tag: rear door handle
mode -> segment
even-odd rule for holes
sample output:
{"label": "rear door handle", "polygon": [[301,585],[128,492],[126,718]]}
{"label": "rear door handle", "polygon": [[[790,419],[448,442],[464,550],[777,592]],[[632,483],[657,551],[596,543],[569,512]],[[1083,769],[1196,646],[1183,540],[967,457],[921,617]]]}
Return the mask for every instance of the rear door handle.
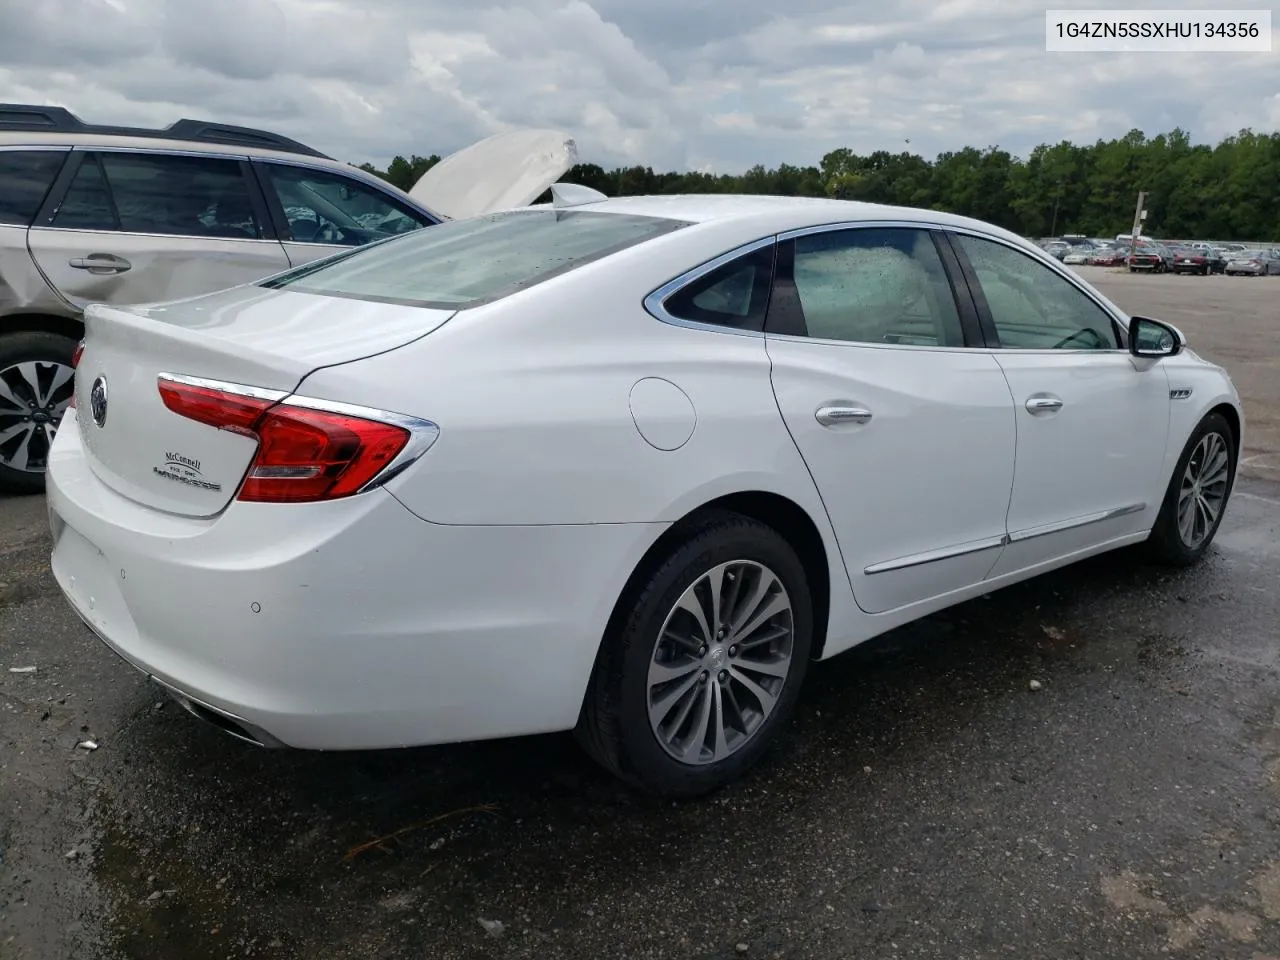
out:
{"label": "rear door handle", "polygon": [[1064,404],[1060,398],[1047,395],[1034,395],[1028,398],[1025,405],[1027,410],[1034,415],[1054,412],[1062,408]]}
{"label": "rear door handle", "polygon": [[72,258],[68,262],[72,268],[86,270],[92,273],[103,274],[121,273],[131,269],[131,264],[127,259],[110,254],[92,254],[84,258]]}
{"label": "rear door handle", "polygon": [[872,420],[872,412],[865,408],[857,406],[835,405],[824,405],[815,410],[815,416],[818,422],[825,426],[834,426],[845,423],[853,423],[864,424]]}

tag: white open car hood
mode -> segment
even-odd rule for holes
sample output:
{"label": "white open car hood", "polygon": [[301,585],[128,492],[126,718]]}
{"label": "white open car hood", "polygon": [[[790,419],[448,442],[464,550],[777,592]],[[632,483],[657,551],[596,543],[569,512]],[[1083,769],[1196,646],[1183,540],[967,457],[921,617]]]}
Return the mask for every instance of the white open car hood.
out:
{"label": "white open car hood", "polygon": [[412,197],[437,214],[450,219],[459,219],[530,204],[578,161],[576,143],[570,136],[560,131],[530,129],[512,131],[491,136],[446,157],[425,173],[409,192]]}

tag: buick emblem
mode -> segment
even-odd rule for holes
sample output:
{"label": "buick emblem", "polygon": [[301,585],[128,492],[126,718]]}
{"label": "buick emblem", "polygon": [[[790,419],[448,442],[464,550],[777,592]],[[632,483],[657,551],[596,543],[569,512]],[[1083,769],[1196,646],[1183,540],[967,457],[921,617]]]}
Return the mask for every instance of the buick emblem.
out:
{"label": "buick emblem", "polygon": [[96,425],[100,428],[104,426],[108,410],[107,382],[104,376],[98,376],[92,384],[89,397],[91,414]]}

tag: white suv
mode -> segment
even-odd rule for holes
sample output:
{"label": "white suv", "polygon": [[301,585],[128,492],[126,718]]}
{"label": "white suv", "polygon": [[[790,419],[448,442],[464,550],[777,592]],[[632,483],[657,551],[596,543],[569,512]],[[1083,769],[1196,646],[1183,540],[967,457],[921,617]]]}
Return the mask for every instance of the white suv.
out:
{"label": "white suv", "polygon": [[454,218],[532,202],[576,160],[574,141],[554,131],[519,131],[490,138],[440,162],[408,193],[296,141],[266,131],[184,119],[163,130],[94,126],[59,107],[0,104],[0,491],[21,492],[42,490],[48,449],[72,391],[72,357],[83,332],[81,312],[89,302],[136,303],[180,299],[246,283],[354,247]]}

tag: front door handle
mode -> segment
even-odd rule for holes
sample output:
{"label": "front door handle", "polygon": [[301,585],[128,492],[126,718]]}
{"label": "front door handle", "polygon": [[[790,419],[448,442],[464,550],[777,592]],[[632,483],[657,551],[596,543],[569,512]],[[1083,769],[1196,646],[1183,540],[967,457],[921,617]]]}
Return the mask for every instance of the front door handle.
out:
{"label": "front door handle", "polygon": [[1047,395],[1034,395],[1026,400],[1026,408],[1031,414],[1036,415],[1054,412],[1062,408],[1064,404],[1060,398]]}
{"label": "front door handle", "polygon": [[834,426],[845,423],[853,423],[864,424],[872,420],[872,412],[865,408],[857,406],[835,405],[824,405],[815,410],[815,416],[818,422],[825,426]]}
{"label": "front door handle", "polygon": [[126,259],[110,254],[100,254],[91,254],[84,258],[72,258],[68,262],[72,268],[85,270],[97,274],[112,274],[125,272],[131,269],[132,264]]}

